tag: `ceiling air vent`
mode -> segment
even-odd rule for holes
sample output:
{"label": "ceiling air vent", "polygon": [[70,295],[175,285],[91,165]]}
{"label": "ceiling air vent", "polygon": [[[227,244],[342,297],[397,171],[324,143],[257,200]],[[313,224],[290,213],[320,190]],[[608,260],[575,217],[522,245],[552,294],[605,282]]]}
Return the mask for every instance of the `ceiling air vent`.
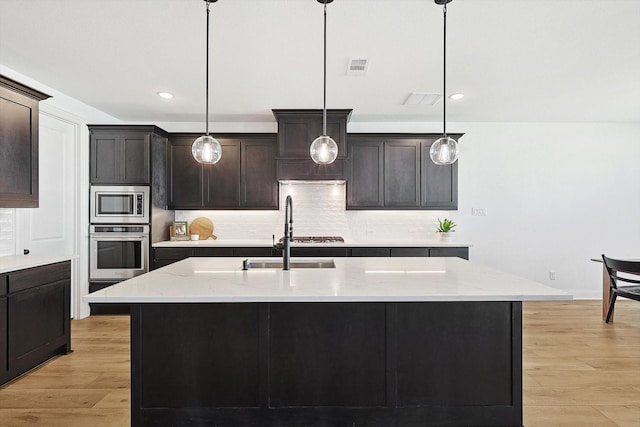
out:
{"label": "ceiling air vent", "polygon": [[404,102],[404,105],[429,105],[433,106],[440,100],[441,96],[440,94],[429,93],[421,92],[412,92],[407,98]]}
{"label": "ceiling air vent", "polygon": [[354,76],[361,76],[365,75],[368,69],[368,65],[369,63],[368,59],[357,59],[351,58],[349,61],[347,71],[347,75]]}

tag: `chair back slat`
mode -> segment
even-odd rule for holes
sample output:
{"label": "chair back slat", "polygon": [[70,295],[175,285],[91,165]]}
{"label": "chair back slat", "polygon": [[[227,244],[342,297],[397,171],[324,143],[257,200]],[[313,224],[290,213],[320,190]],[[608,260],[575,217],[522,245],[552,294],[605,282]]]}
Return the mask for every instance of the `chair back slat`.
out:
{"label": "chair back slat", "polygon": [[607,257],[603,254],[602,256],[604,264],[611,279],[611,284],[615,289],[617,286],[617,281],[623,281],[629,283],[640,284],[640,280],[637,280],[631,278],[617,275],[620,273],[640,276],[640,261],[621,260]]}

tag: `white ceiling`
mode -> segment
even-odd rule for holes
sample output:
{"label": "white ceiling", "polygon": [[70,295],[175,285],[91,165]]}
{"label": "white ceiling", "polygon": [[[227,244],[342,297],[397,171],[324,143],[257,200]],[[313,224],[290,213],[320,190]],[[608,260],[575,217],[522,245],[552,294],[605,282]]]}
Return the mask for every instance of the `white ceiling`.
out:
{"label": "white ceiling", "polygon": [[[448,93],[465,92],[463,100],[446,102],[449,121],[640,122],[640,0],[454,0],[448,7]],[[126,122],[196,122],[204,120],[205,4],[203,0],[0,0],[0,63]],[[406,106],[402,103],[412,91],[442,93],[442,7],[429,0],[336,0],[328,6],[327,108],[353,108],[352,121],[408,122],[441,120],[442,101],[430,106]],[[221,0],[211,5],[211,110],[213,121],[237,122],[274,121],[271,108],[322,108],[322,5],[315,0]],[[371,67],[365,77],[346,76],[348,58],[369,58]],[[157,91],[170,91],[176,97],[169,101],[158,98]]]}

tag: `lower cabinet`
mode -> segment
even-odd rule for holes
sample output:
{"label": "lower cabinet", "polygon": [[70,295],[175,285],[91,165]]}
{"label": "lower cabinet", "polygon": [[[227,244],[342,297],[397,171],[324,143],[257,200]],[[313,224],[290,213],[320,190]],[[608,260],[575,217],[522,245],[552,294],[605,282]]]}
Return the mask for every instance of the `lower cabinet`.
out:
{"label": "lower cabinet", "polygon": [[156,269],[190,257],[270,257],[274,255],[271,247],[205,247],[199,248],[177,247],[175,248],[152,248],[153,260],[151,265],[152,269]]}
{"label": "lower cabinet", "polygon": [[[291,250],[291,256],[298,257],[431,257],[457,257],[469,260],[469,247],[338,247],[305,247],[293,246]],[[164,248],[152,248],[153,256],[152,269],[156,269],[190,257],[282,257],[282,250],[269,247],[214,247],[194,248],[182,247]]]}
{"label": "lower cabinet", "polygon": [[57,354],[65,354],[71,351],[70,344],[70,261],[58,263],[12,272],[6,275],[4,281],[7,292],[6,296],[0,296],[0,364],[0,384],[13,379],[33,368]]}

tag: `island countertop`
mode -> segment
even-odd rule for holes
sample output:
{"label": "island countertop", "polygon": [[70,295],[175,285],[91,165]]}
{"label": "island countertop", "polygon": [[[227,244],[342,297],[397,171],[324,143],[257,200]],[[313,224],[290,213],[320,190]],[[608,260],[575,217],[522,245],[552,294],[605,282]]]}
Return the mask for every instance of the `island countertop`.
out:
{"label": "island countertop", "polygon": [[[248,302],[377,302],[486,301],[571,300],[573,295],[539,283],[458,258],[333,258],[336,268],[300,268],[287,271],[271,268],[242,269],[243,258],[202,258],[186,259],[90,294],[83,298],[85,302],[98,303],[191,303]],[[316,258],[324,261],[330,258]],[[292,263],[299,259],[294,257]]]}

